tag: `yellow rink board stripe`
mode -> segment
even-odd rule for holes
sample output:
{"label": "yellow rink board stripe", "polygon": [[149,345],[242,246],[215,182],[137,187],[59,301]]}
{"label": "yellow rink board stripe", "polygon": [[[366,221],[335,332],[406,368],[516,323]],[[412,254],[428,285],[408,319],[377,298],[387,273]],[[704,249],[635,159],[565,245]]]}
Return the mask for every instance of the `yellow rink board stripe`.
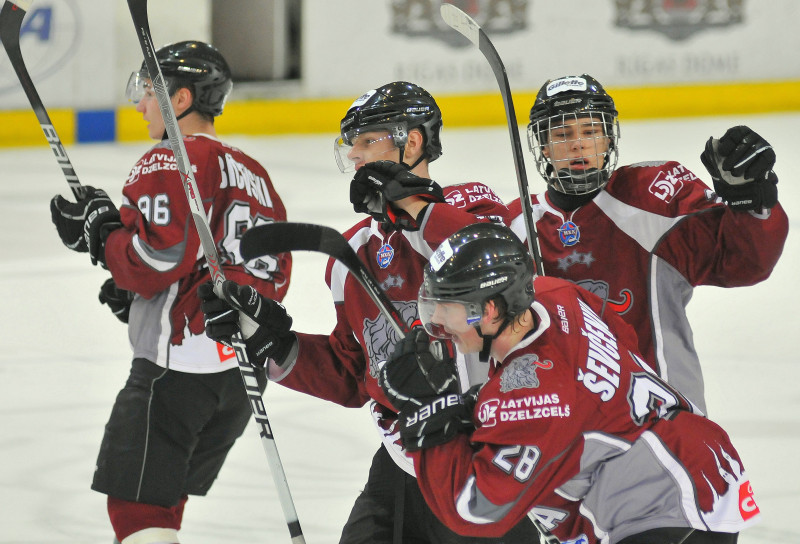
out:
{"label": "yellow rink board stripe", "polygon": [[[800,110],[800,81],[767,81],[757,82],[634,88],[608,88],[614,98],[622,120],[769,113]],[[226,105],[225,112],[216,122],[219,134],[273,135],[290,134],[337,134],[339,121],[354,98],[346,98],[293,100],[289,99],[235,101]],[[467,95],[440,95],[436,97],[442,111],[445,127],[476,127],[505,125],[505,114],[499,92]],[[33,112],[29,110],[0,112],[0,146],[44,145],[44,136]],[[114,134],[117,142],[148,140],[142,116],[131,106],[121,106],[108,117],[115,125],[106,133]],[[80,141],[76,119],[80,112],[68,109],[52,109],[48,113],[63,143],[70,144]],[[535,91],[515,92],[513,96],[518,122],[523,127],[527,124],[529,110],[535,98]]]}

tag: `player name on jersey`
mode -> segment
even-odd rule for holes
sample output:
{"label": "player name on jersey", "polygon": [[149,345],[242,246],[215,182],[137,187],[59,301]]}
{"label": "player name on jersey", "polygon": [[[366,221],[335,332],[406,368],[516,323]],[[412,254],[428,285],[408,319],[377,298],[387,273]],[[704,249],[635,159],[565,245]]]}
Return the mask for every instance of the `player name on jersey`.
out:
{"label": "player name on jersey", "polygon": [[222,176],[220,186],[221,189],[232,188],[236,188],[245,190],[249,196],[256,198],[261,205],[268,207],[273,207],[267,186],[264,178],[255,174],[241,162],[237,161],[227,152],[224,158],[219,157],[220,168]]}

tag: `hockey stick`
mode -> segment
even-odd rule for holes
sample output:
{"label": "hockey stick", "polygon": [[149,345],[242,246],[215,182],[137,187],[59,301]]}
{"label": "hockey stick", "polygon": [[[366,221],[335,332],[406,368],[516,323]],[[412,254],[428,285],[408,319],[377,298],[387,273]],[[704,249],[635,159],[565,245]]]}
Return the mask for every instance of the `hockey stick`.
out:
{"label": "hockey stick", "polygon": [[544,275],[543,265],[536,228],[533,219],[528,184],[518,126],[509,84],[505,68],[498,53],[487,35],[475,21],[460,9],[451,4],[443,3],[440,9],[441,16],[448,25],[476,45],[489,63],[499,86],[505,109],[508,127],[510,136],[523,216],[530,252],[534,261],[537,275]]}
{"label": "hockey stick", "polygon": [[[225,280],[216,246],[196,183],[164,78],[156,58],[148,21],[147,0],[128,0],[129,9],[144,56],[146,66],[156,93],[165,127],[182,181],[214,286],[217,291]],[[259,432],[268,460],[292,541],[296,544],[304,544],[305,540],[300,525],[280,458],[255,375],[254,370],[249,361],[241,332],[236,332],[231,341],[254,416],[259,428]]]}
{"label": "hockey stick", "polygon": [[314,224],[283,222],[277,222],[253,227],[244,232],[240,242],[240,251],[243,258],[249,260],[261,256],[299,250],[323,253],[339,261],[348,268],[391,324],[401,339],[408,334],[409,328],[383,290],[344,237],[337,231],[329,227]]}
{"label": "hockey stick", "polygon": [[53,126],[46,109],[42,102],[27,70],[20,50],[20,31],[22,21],[33,0],[6,0],[0,10],[0,37],[11,64],[15,71],[49,144],[76,199],[81,200],[85,195],[85,188],[81,185],[60,138]]}

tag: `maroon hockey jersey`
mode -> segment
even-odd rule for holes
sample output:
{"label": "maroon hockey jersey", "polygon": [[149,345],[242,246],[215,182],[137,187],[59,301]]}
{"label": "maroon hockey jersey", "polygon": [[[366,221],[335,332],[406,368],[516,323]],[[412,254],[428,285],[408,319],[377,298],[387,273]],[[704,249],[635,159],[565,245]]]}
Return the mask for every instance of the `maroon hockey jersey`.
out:
{"label": "maroon hockey jersey", "polygon": [[[290,388],[349,407],[359,407],[372,400],[372,411],[387,448],[401,467],[413,474],[410,461],[401,450],[395,428],[396,415],[376,380],[378,363],[387,360],[397,340],[396,332],[345,266],[331,258],[327,266],[326,281],[330,288],[336,309],[337,324],[330,335],[296,333],[298,340],[298,358],[283,371],[270,364],[270,378]],[[447,202],[429,204],[420,220],[419,230],[385,231],[376,220],[366,218],[343,234],[409,325],[417,319],[416,303],[424,266],[433,252],[443,240],[463,226],[479,221],[506,221],[508,210],[499,198],[485,185],[476,182],[446,187],[444,191]]]}
{"label": "maroon hockey jersey", "polygon": [[[763,214],[733,211],[721,202],[711,190],[691,172],[678,162],[647,162],[616,168],[607,186],[591,201],[571,213],[555,208],[545,194],[531,197],[545,275],[569,279],[605,300],[603,312],[614,311],[637,329],[640,352],[656,365],[658,374],[683,393],[702,410],[706,412],[702,375],[685,309],[697,284],[730,287],[756,284],[769,276],[781,253],[788,231],[788,219],[780,204]],[[523,240],[527,238],[518,198],[509,205],[513,220],[510,226]]]}
{"label": "maroon hockey jersey", "polygon": [[413,452],[419,483],[428,504],[442,521],[460,534],[490,537],[502,535],[533,509],[562,541],[580,539],[581,522],[572,517],[577,509],[563,506],[580,502],[580,512],[593,523],[596,539],[610,543],[656,527],[683,527],[735,533],[760,518],[744,468],[726,433],[717,424],[693,412],[687,400],[654,374],[636,352],[636,335],[631,327],[611,311],[601,318],[604,301],[560,278],[538,277],[535,281],[535,301],[531,306],[539,324],[498,364],[493,362],[488,381],[480,391],[474,411],[475,431],[471,436],[464,434],[443,445]]}
{"label": "maroon hockey jersey", "polygon": [[[233,351],[209,339],[204,333],[204,318],[196,292],[198,285],[210,278],[190,208],[172,151],[167,140],[157,144],[134,165],[123,188],[123,204],[120,210],[123,227],[112,232],[106,243],[106,261],[118,287],[136,292],[129,316],[129,334],[135,357],[141,357],[179,371],[201,373],[217,372],[238,366]],[[260,293],[280,301],[288,289],[291,266],[291,254],[263,257],[243,263],[238,250],[241,235],[249,226],[286,219],[285,208],[263,167],[241,151],[207,135],[197,134],[183,139],[227,280],[252,284]]]}

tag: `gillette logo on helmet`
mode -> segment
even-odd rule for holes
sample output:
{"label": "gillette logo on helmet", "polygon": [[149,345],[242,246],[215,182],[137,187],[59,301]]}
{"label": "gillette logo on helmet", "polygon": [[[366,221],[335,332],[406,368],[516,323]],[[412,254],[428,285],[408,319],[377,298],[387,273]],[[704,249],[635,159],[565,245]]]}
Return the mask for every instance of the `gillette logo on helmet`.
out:
{"label": "gillette logo on helmet", "polygon": [[479,288],[480,289],[491,287],[495,286],[508,281],[508,277],[506,276],[499,277],[484,281],[480,283]]}
{"label": "gillette logo on helmet", "polygon": [[585,79],[580,77],[569,77],[556,80],[546,86],[547,96],[553,96],[559,93],[569,91],[585,91],[587,88],[587,83]]}
{"label": "gillette logo on helmet", "polygon": [[373,89],[373,90],[368,91],[363,94],[355,100],[349,109],[361,106],[368,102],[371,97],[377,93],[377,90]]}
{"label": "gillette logo on helmet", "polygon": [[438,271],[454,254],[452,247],[447,239],[445,240],[434,253],[429,260],[432,271]]}

